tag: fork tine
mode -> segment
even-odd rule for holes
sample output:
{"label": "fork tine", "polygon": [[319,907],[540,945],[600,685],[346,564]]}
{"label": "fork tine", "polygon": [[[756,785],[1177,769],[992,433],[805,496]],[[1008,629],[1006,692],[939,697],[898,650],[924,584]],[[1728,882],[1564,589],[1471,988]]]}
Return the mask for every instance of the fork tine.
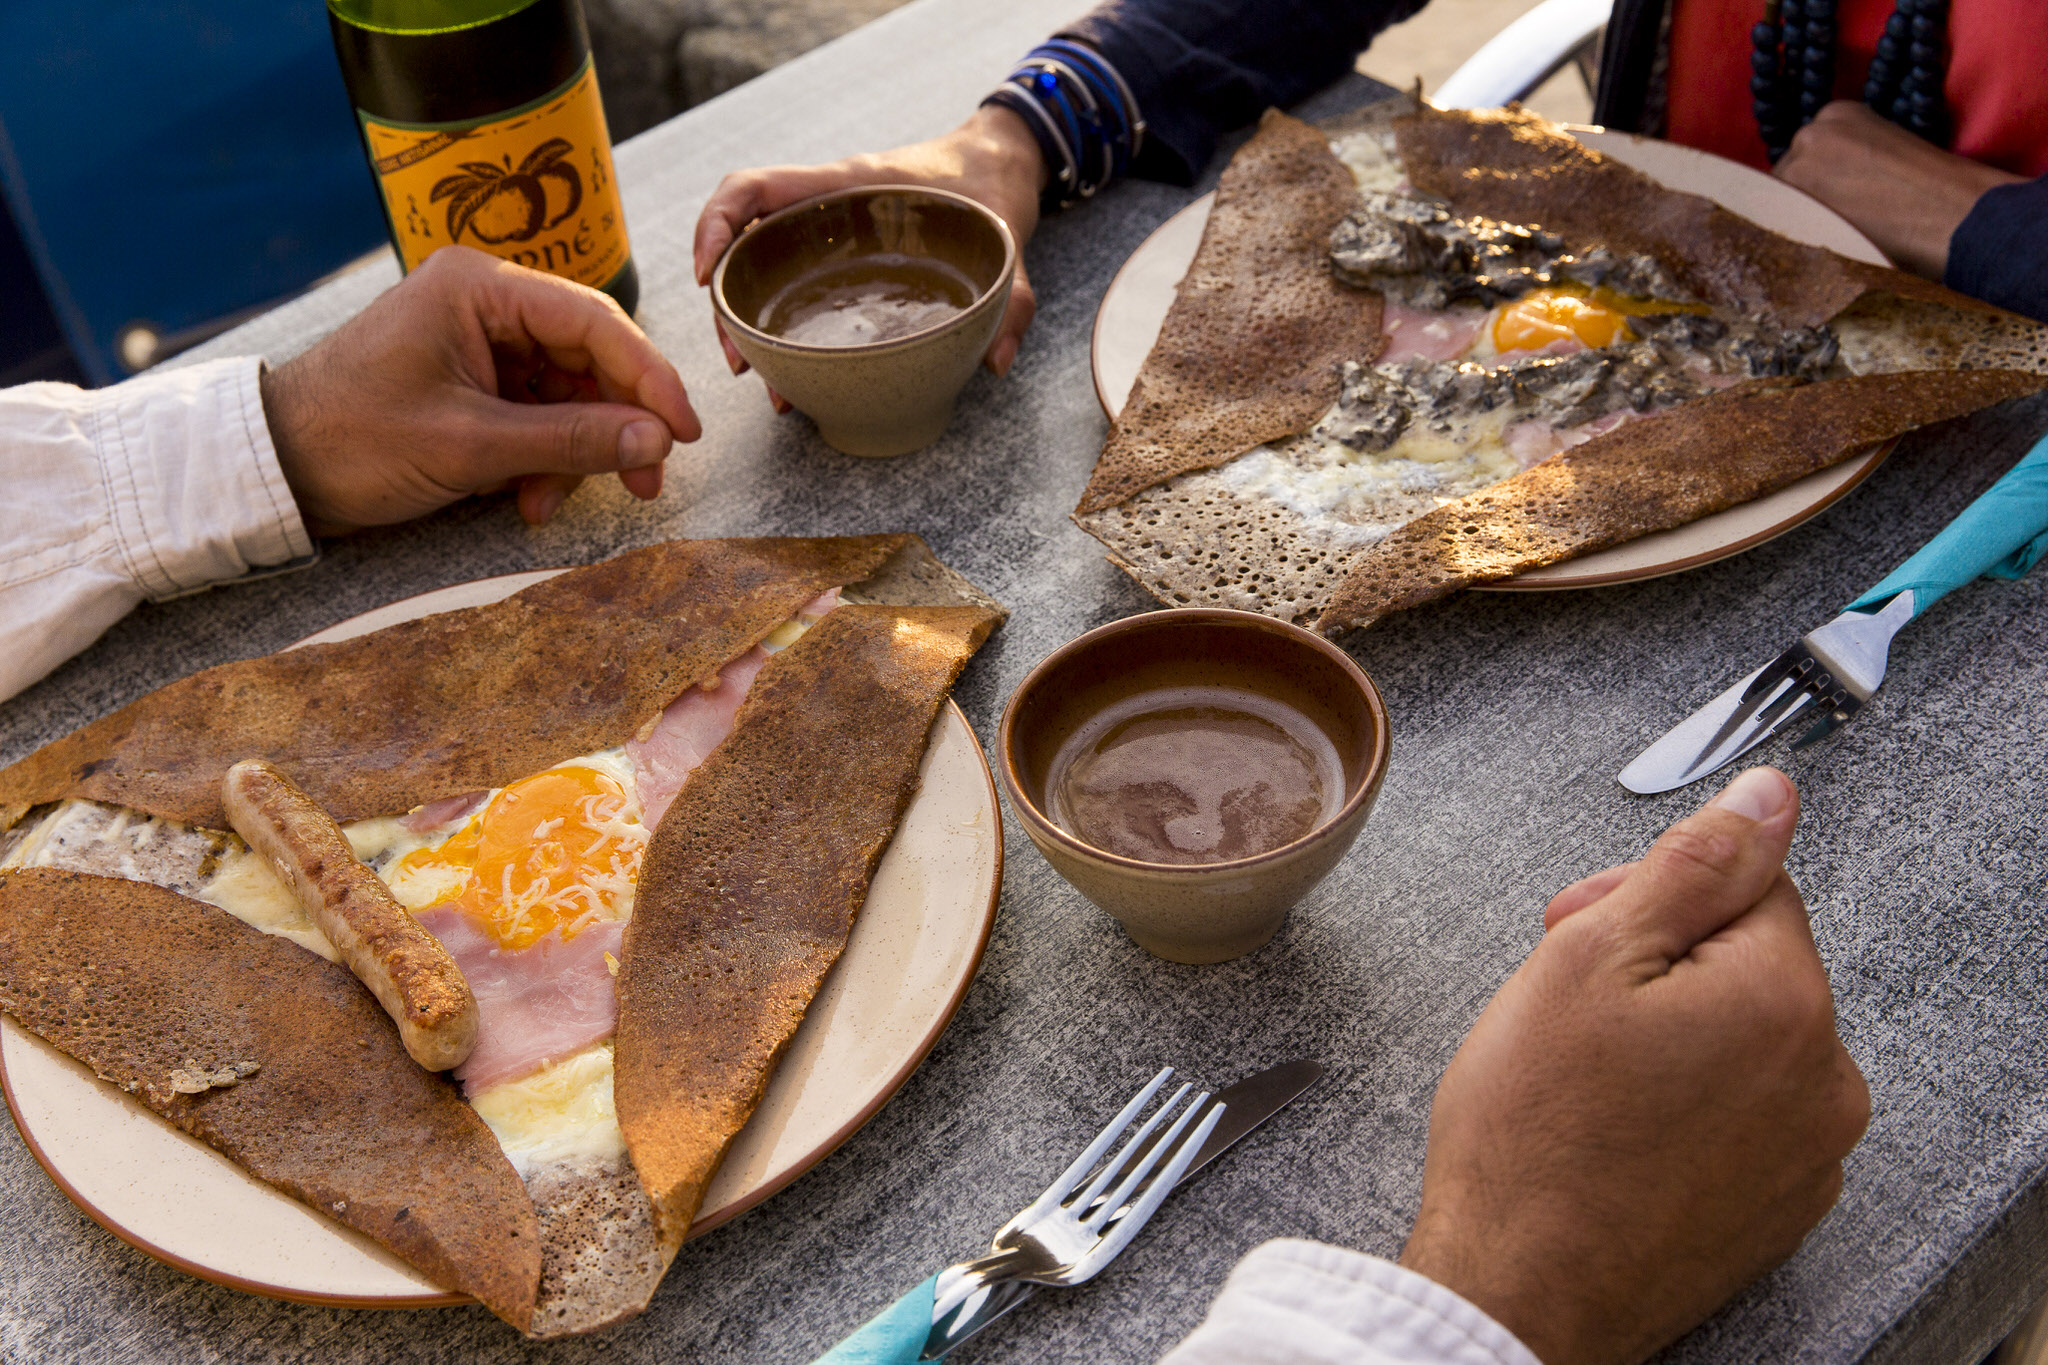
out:
{"label": "fork tine", "polygon": [[[1133,1239],[1177,1184],[1223,1115],[1226,1106],[1219,1104],[1210,1107],[1200,1122],[1172,1151],[1166,1166],[1134,1206],[1115,1223],[1077,1264],[1066,1284],[1079,1284],[1093,1277]],[[1198,1111],[1208,1096],[1205,1092],[1188,1111],[1188,1116]],[[1154,1151],[1163,1151],[1172,1145],[1170,1139],[1156,1145]]]}
{"label": "fork tine", "polygon": [[[1175,1151],[1175,1143],[1191,1121],[1195,1119],[1210,1097],[1204,1091],[1194,1102],[1181,1112],[1171,1127],[1134,1165],[1101,1208],[1081,1219],[1082,1225],[1090,1231],[1099,1231],[1139,1184],[1164,1157]],[[1187,1092],[1185,1087],[1155,1119],[1161,1117]]]}
{"label": "fork tine", "polygon": [[1812,660],[1801,645],[1795,645],[1763,669],[1743,694],[1740,705],[1701,747],[1693,763],[1697,769],[1747,726],[1753,725],[1755,716],[1768,705],[1789,696],[1796,696],[1801,684],[1803,668],[1811,665]]}
{"label": "fork tine", "polygon": [[1089,1173],[1114,1141],[1128,1128],[1131,1122],[1173,1075],[1173,1067],[1164,1068],[1119,1112],[1086,1149],[1037,1199],[1006,1226],[1017,1226],[1063,1202],[1081,1179]]}
{"label": "fork tine", "polygon": [[1754,724],[1758,732],[1767,734],[1774,730],[1785,716],[1811,699],[1831,689],[1835,683],[1832,677],[1825,669],[1814,668],[1806,671],[1768,705],[1757,713]]}
{"label": "fork tine", "polygon": [[1156,1110],[1140,1129],[1105,1163],[1085,1191],[1075,1200],[1067,1201],[1075,1211],[1086,1210],[1132,1158],[1134,1151],[1142,1155],[1142,1146],[1191,1089],[1190,1083],[1183,1083],[1176,1092]]}
{"label": "fork tine", "polygon": [[1742,699],[1748,701],[1759,696],[1812,661],[1812,656],[1802,639],[1786,649],[1761,671],[1744,691]]}

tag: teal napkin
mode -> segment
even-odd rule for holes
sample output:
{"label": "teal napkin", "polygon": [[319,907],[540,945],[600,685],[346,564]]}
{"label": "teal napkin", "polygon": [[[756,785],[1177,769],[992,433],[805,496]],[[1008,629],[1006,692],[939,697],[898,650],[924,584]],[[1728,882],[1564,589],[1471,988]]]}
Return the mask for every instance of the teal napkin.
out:
{"label": "teal napkin", "polygon": [[911,1365],[919,1359],[931,1331],[935,1299],[936,1274],[919,1284],[821,1357],[814,1365]]}
{"label": "teal napkin", "polygon": [[1951,590],[1981,575],[2004,579],[2020,578],[2048,551],[2048,437],[2044,437],[2016,465],[1923,548],[1847,608],[1853,610],[1880,604],[1904,590],[1913,589],[1915,617]]}

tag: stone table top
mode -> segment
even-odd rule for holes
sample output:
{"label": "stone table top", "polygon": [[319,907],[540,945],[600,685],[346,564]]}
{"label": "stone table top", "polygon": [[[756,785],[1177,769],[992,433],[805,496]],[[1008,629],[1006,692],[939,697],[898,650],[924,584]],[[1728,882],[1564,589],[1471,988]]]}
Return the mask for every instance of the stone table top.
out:
{"label": "stone table top", "polygon": [[[950,1029],[893,1101],[816,1169],[761,1207],[686,1247],[646,1315],[593,1339],[530,1345],[480,1309],[341,1311],[248,1297],[157,1264],[98,1228],[43,1176],[10,1127],[0,1142],[0,1361],[805,1362],[933,1268],[973,1252],[1143,1076],[1165,1062],[1214,1084],[1296,1056],[1322,1059],[1330,1073],[1302,1102],[1173,1199],[1129,1252],[1084,1291],[1042,1295],[961,1353],[976,1362],[1148,1362],[1192,1328],[1236,1258],[1266,1238],[1301,1235],[1391,1255],[1416,1206],[1429,1100],[1440,1071],[1491,994],[1539,938],[1541,905],[1561,885],[1639,852],[1706,792],[1634,799],[1613,775],[1642,745],[1802,626],[1825,619],[1963,508],[2048,425],[2048,402],[2029,401],[1906,442],[1865,486],[1801,529],[1724,563],[1633,586],[1540,595],[1474,593],[1393,619],[1350,643],[1385,695],[1395,731],[1393,764],[1365,837],[1268,947],[1235,963],[1196,969],[1153,960],[1058,879],[1010,822],[1007,886],[983,967]],[[688,256],[698,205],[728,168],[819,160],[942,132],[1083,0],[921,0],[625,144],[618,155],[650,334],[682,369],[709,434],[671,459],[666,494],[650,507],[592,480],[549,527],[529,531],[502,500],[331,545],[314,569],[139,610],[52,677],[0,709],[2,761],[194,669],[267,651],[382,602],[480,576],[591,560],[664,537],[913,530],[1016,613],[963,678],[957,697],[986,743],[1007,695],[1034,661],[1081,630],[1152,606],[1066,518],[1106,429],[1089,379],[1088,338],[1095,305],[1122,260],[1194,191],[1131,183],[1047,224],[1026,255],[1042,309],[1012,376],[973,380],[952,431],[931,451],[883,463],[832,454],[801,418],[774,418],[755,380],[726,375]],[[1836,1208],[1797,1255],[1668,1352],[1670,1361],[1976,1361],[2048,1282],[2048,574],[1961,589],[1900,639],[1887,688],[1829,744],[1777,759],[1800,781],[1807,812],[1791,855],[1837,995],[1842,1035],[1871,1082],[1876,1112]],[[209,350],[285,359],[391,283],[381,265],[351,274],[228,335]],[[1319,98],[1325,112],[1372,93],[1355,80]]]}

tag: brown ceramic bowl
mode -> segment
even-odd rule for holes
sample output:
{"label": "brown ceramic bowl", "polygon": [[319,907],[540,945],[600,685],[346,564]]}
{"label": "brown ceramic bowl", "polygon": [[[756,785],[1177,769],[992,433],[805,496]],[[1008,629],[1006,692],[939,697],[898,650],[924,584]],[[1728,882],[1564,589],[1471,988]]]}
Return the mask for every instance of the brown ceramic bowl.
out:
{"label": "brown ceramic bowl", "polygon": [[[713,272],[711,291],[715,312],[733,345],[771,387],[817,423],[822,438],[844,453],[866,456],[909,454],[936,441],[950,420],[958,396],[985,353],[1004,317],[1018,257],[1013,236],[999,215],[964,195],[912,186],[871,186],[831,193],[791,205],[752,224],[726,251]],[[793,340],[770,329],[782,300],[817,282],[859,278],[858,273],[932,264],[958,294],[954,305],[964,310],[907,334],[853,344]]]}
{"label": "brown ceramic bowl", "polygon": [[[1214,963],[1250,953],[1275,935],[1290,908],[1320,882],[1352,846],[1370,813],[1387,768],[1390,732],[1385,706],[1373,682],[1345,652],[1316,634],[1262,615],[1222,609],[1195,608],[1151,612],[1111,623],[1073,640],[1040,663],[1013,694],[1001,719],[997,763],[1013,808],[1032,841],[1060,874],[1121,924],[1138,944],[1162,958],[1185,963]],[[1046,785],[1061,745],[1101,711],[1142,691],[1209,684],[1245,689],[1284,704],[1310,719],[1334,745],[1342,770],[1342,805],[1303,837],[1264,853],[1231,861],[1190,864],[1146,862],[1094,848],[1052,819]]]}

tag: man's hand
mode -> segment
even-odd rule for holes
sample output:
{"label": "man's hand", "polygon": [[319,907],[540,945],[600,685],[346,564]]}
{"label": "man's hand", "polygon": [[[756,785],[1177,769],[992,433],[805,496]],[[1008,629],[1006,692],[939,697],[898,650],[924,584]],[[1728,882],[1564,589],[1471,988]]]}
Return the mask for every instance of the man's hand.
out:
{"label": "man's hand", "polygon": [[1546,910],[1547,936],[1486,1009],[1444,1075],[1432,1113],[1420,1211],[1401,1262],[1461,1294],[1511,1330],[1548,1365],[1636,1362],[1692,1327],[1750,1280],[1787,1258],[1838,1197],[1844,1158],[1869,1120],[1868,1088],[1834,1031],[1831,995],[1799,894],[1782,866],[1798,815],[1797,791],[1781,773],[1762,767],[1745,772],[1704,809],[1666,832],[1640,862],[1601,873],[1562,892]]}
{"label": "man's hand", "polygon": [[328,535],[420,517],[470,494],[497,492],[516,483],[521,514],[531,524],[546,522],[587,474],[615,472],[638,498],[659,496],[663,462],[674,440],[692,441],[702,433],[677,372],[612,299],[591,288],[507,263],[469,247],[444,247],[323,342],[261,378],[264,409],[283,472],[313,533]]}
{"label": "man's hand", "polygon": [[[1011,229],[1020,253],[1038,224],[1038,198],[1048,175],[1036,143],[1018,115],[998,106],[983,107],[956,130],[931,141],[820,166],[780,166],[727,174],[707,201],[695,230],[694,265],[699,284],[707,284],[724,249],[754,220],[803,199],[844,188],[880,184],[912,184],[949,190],[976,200],[998,213]],[[997,376],[1008,372],[1035,311],[1035,298],[1020,258],[1005,316],[984,362]],[[733,374],[742,373],[748,365],[720,331],[720,339]],[[779,410],[788,407],[770,391]]]}
{"label": "man's hand", "polygon": [[1950,238],[1984,191],[2022,178],[1941,149],[1884,119],[1858,100],[1837,100],[1823,107],[1812,122],[1799,130],[1773,174],[1810,194],[1849,220],[1902,268],[1938,281],[1944,275]]}

